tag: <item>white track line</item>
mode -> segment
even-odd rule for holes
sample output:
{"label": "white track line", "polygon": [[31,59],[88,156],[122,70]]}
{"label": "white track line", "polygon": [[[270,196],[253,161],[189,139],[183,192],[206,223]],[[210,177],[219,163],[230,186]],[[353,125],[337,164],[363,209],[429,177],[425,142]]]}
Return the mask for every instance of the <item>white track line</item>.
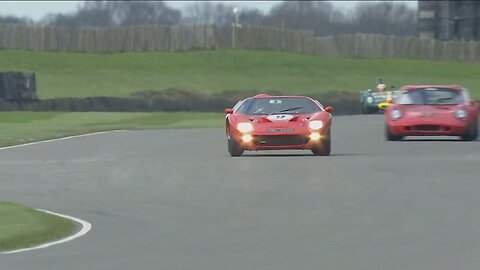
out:
{"label": "white track line", "polygon": [[[4,252],[0,252],[0,254],[13,254],[33,250],[46,248],[54,245],[61,244],[66,242],[71,241],[84,235],[91,230],[92,226],[89,222],[73,217],[49,211],[48,210],[36,209],[38,211],[57,216],[69,219],[82,225],[82,229],[80,231],[73,235],[57,241],[52,242],[29,248],[22,249]],[[112,132],[125,131],[123,130],[114,130],[110,131],[106,131],[70,136],[66,137],[47,140],[23,144],[4,147],[0,147],[0,150],[4,150],[22,147],[39,144],[58,141],[89,136],[103,134]]]}
{"label": "white track line", "polygon": [[71,241],[82,236],[86,234],[92,229],[92,225],[88,222],[77,218],[61,214],[46,210],[38,209],[36,209],[37,211],[57,216],[64,218],[69,219],[82,225],[82,227],[80,231],[73,235],[57,241],[51,242],[37,246],[29,248],[22,249],[4,252],[0,253],[1,254],[12,254],[29,251],[33,250],[46,248],[55,245],[61,244],[66,242]]}
{"label": "white track line", "polygon": [[77,138],[89,136],[102,134],[114,132],[125,131],[123,130],[113,130],[109,131],[106,131],[91,133],[84,134],[65,137],[47,140],[40,141],[23,144],[16,145],[3,147],[0,147],[0,150],[4,150],[21,147],[39,144],[51,142],[60,141],[64,140]]}

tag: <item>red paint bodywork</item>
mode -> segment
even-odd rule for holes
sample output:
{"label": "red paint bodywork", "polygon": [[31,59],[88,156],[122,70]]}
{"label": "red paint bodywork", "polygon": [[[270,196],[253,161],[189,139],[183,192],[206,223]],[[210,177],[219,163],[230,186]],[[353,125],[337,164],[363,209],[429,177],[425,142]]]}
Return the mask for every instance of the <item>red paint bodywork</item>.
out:
{"label": "red paint bodywork", "polygon": [[[309,140],[304,143],[292,145],[260,145],[252,142],[246,143],[242,142],[241,137],[244,134],[236,129],[237,124],[243,122],[250,122],[253,126],[253,130],[250,134],[254,137],[263,136],[290,136],[294,135],[308,137],[312,132],[308,125],[309,121],[316,120],[321,120],[323,123],[323,127],[318,132],[322,137],[322,139],[329,139],[332,119],[331,115],[328,111],[333,111],[333,108],[329,107],[323,108],[318,102],[310,98],[318,106],[320,111],[312,114],[291,114],[295,116],[287,121],[271,121],[267,119],[268,115],[247,115],[235,112],[226,115],[226,134],[240,144],[243,149],[248,150],[274,150],[297,149],[310,149],[315,145]],[[306,98],[303,96],[273,96],[262,94],[252,97],[255,98],[274,98],[297,97]],[[291,132],[270,132],[266,130],[271,128],[280,129],[287,129],[291,128],[295,130]]]}
{"label": "red paint bodywork", "polygon": [[[387,127],[393,135],[404,136],[434,136],[438,135],[445,136],[460,136],[464,134],[470,125],[478,125],[479,112],[478,105],[474,102],[467,101],[466,103],[455,105],[404,105],[395,103],[388,107],[385,112],[385,121]],[[420,88],[447,88],[458,91],[467,91],[457,85],[406,85],[400,90],[407,91],[414,90]],[[466,119],[458,119],[455,115],[455,111],[462,109],[468,113]],[[399,119],[391,119],[391,112],[394,110],[400,110],[403,116]]]}

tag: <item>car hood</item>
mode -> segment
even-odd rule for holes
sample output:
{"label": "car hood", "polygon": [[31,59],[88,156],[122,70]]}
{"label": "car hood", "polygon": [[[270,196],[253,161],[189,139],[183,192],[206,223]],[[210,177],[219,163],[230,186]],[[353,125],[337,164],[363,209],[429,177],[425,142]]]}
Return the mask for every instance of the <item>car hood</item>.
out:
{"label": "car hood", "polygon": [[401,108],[406,116],[419,117],[425,116],[434,117],[442,117],[453,114],[455,110],[462,108],[462,104],[454,105],[402,105]]}
{"label": "car hood", "polygon": [[311,118],[313,114],[276,114],[272,115],[267,115],[251,116],[249,117],[253,124],[276,124],[281,125],[288,124],[303,123],[310,119]]}

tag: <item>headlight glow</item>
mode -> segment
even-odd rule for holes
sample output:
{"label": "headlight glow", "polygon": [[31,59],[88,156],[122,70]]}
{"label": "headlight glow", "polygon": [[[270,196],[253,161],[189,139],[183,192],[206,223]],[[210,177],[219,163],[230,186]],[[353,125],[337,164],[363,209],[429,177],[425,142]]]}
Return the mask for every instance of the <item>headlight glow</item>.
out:
{"label": "headlight glow", "polygon": [[323,122],[319,120],[312,120],[314,121],[310,121],[308,125],[311,130],[318,130],[322,128],[323,128]]}
{"label": "headlight glow", "polygon": [[242,136],[242,141],[246,143],[248,143],[252,141],[253,139],[252,135],[248,134],[246,134]]}
{"label": "headlight glow", "polygon": [[368,103],[372,103],[374,99],[370,96],[368,97],[366,98],[368,99],[366,99]]}
{"label": "headlight glow", "polygon": [[310,134],[310,139],[314,141],[317,141],[321,139],[321,135],[317,132],[314,132]]}
{"label": "headlight glow", "polygon": [[455,110],[455,114],[456,118],[461,119],[465,119],[467,116],[467,112],[465,110],[461,109],[456,111]]}
{"label": "headlight glow", "polygon": [[402,116],[402,112],[400,110],[396,109],[394,110],[392,110],[391,113],[391,118],[395,120],[401,118]]}
{"label": "headlight glow", "polygon": [[237,126],[237,128],[240,132],[245,133],[253,131],[253,125],[250,123],[239,123]]}

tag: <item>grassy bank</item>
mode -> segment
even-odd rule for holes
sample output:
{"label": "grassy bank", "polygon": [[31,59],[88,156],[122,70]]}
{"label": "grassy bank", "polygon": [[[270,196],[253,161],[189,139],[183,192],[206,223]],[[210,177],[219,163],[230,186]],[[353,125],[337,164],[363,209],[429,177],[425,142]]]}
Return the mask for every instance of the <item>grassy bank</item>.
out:
{"label": "grassy bank", "polygon": [[19,144],[48,139],[99,131],[119,129],[146,129],[169,128],[221,127],[224,125],[224,113],[188,113],[184,112],[174,113],[102,113],[92,112],[82,113],[22,112],[0,112],[0,146],[5,146]]}
{"label": "grassy bank", "polygon": [[272,89],[294,94],[301,93],[315,93],[334,90],[355,92],[373,87],[377,78],[383,77],[387,84],[398,86],[409,84],[460,84],[470,89],[474,98],[480,99],[480,80],[477,79],[480,63],[459,63],[418,60],[378,59],[351,59],[331,58],[271,51],[223,50],[219,51],[198,51],[183,53],[142,53],[96,54],[47,53],[16,51],[0,51],[0,70],[20,70],[36,72],[38,94],[40,99],[62,97],[111,96],[127,97],[135,92],[150,89],[162,90],[173,87],[198,91],[209,94],[227,90],[250,89],[259,90]]}
{"label": "grassy bank", "polygon": [[66,237],[74,232],[76,226],[72,221],[51,215],[39,212],[29,208],[10,203],[0,201],[0,251],[4,251],[24,248]]}

